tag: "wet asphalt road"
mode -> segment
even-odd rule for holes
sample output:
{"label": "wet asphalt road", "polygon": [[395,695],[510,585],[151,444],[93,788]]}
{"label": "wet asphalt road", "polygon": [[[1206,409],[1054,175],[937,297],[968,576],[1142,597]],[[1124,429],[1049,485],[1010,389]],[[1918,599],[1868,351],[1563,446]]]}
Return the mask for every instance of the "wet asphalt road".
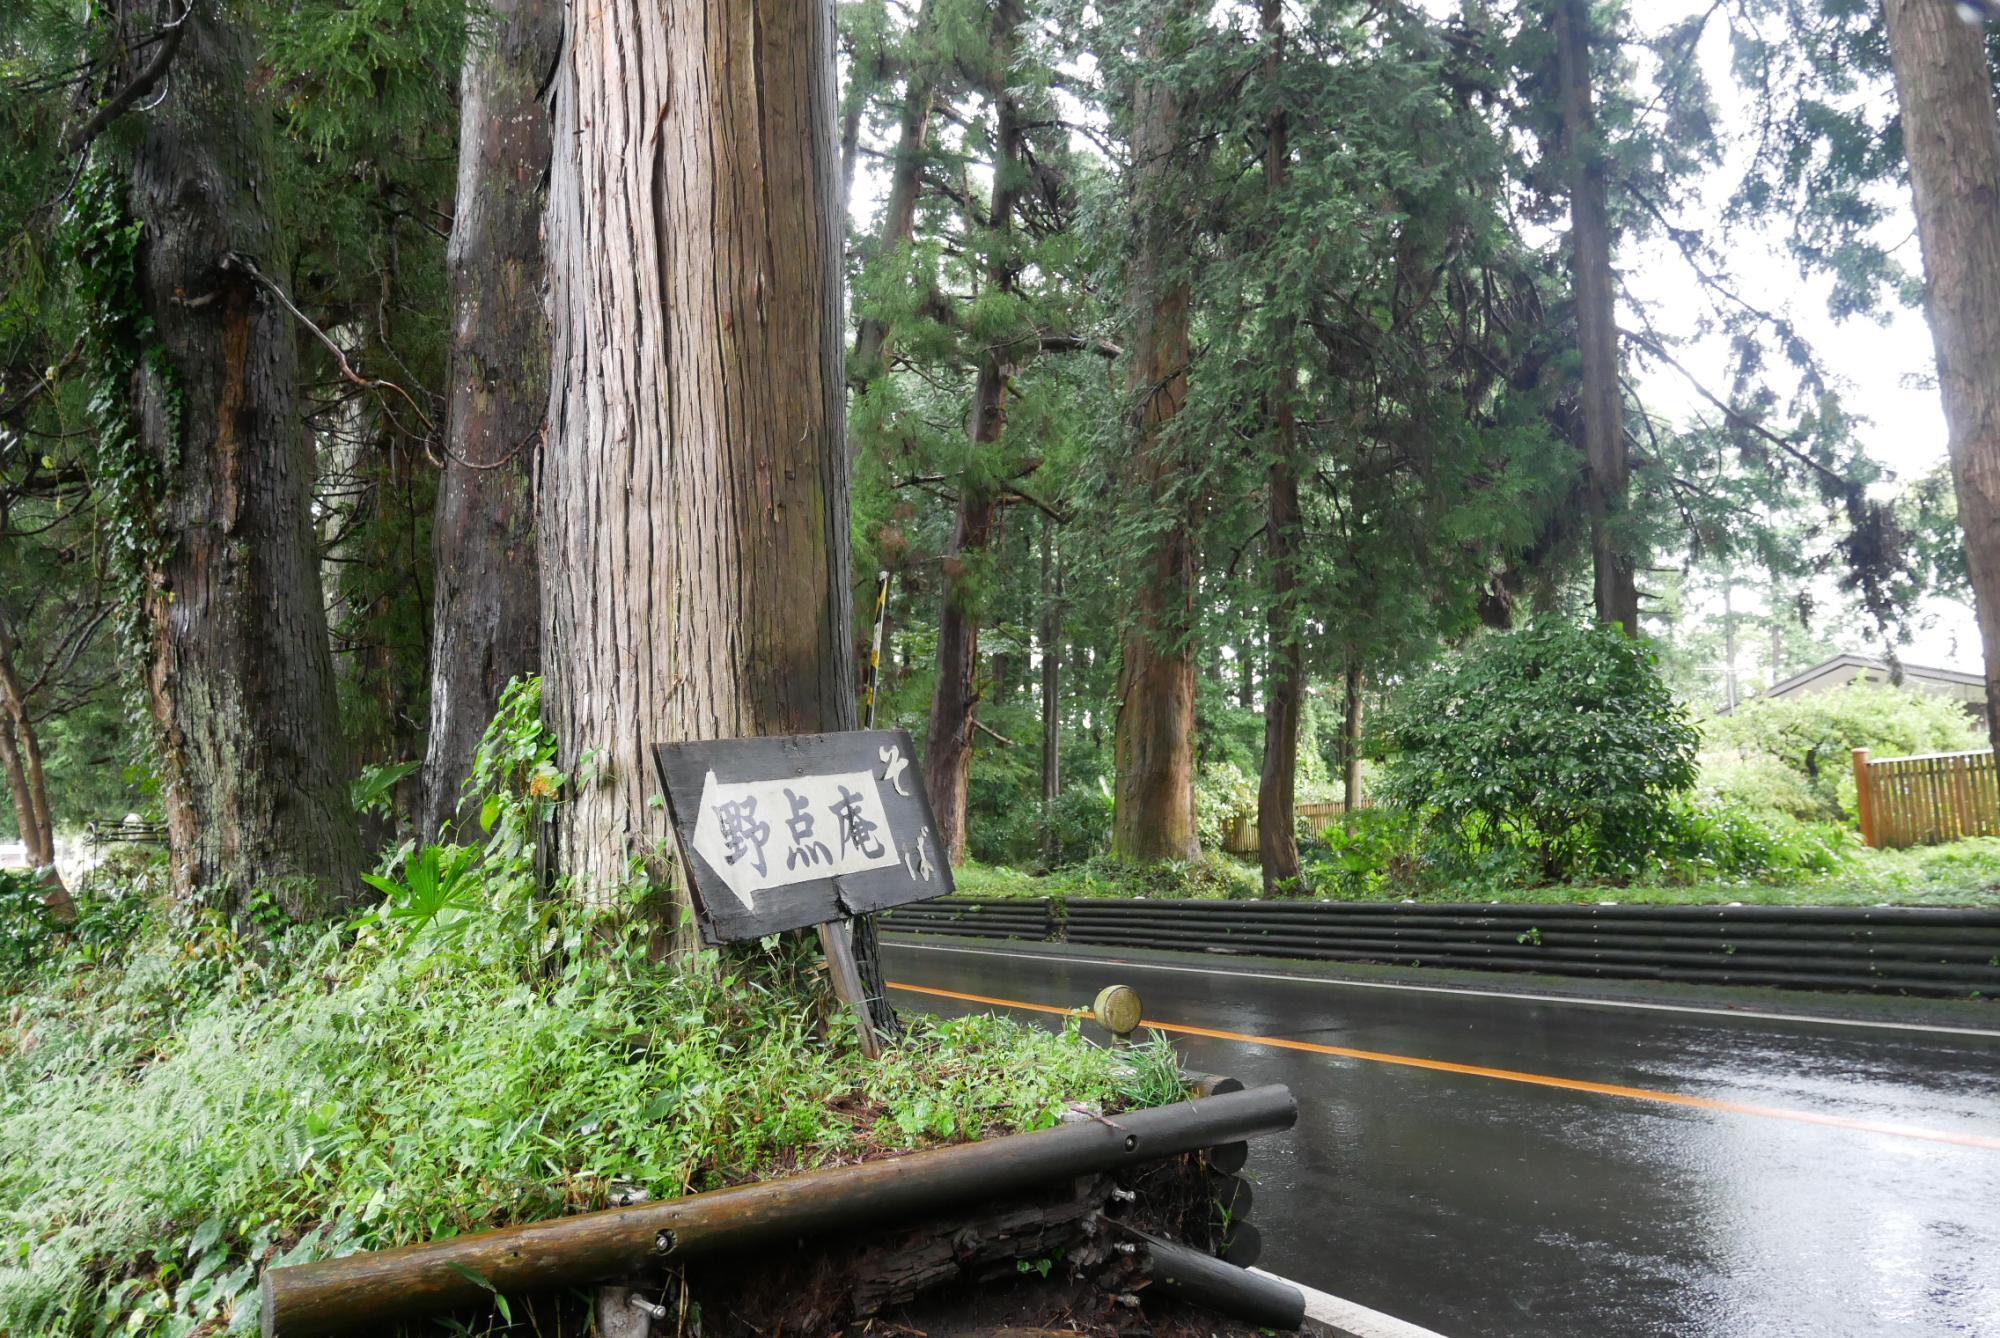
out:
{"label": "wet asphalt road", "polygon": [[[1297,1129],[1252,1145],[1263,1267],[1448,1335],[2000,1335],[2000,1038],[1372,988],[1159,969],[885,942],[890,980],[1039,1004],[1085,1005],[1104,983],[1132,984],[1152,1020],[1601,1083],[1971,1140],[1959,1143],[1751,1113],[1700,1108],[1199,1037],[1175,1037],[1189,1068],[1290,1085],[1302,1109]],[[897,1007],[951,1014],[984,1007],[896,991]]]}

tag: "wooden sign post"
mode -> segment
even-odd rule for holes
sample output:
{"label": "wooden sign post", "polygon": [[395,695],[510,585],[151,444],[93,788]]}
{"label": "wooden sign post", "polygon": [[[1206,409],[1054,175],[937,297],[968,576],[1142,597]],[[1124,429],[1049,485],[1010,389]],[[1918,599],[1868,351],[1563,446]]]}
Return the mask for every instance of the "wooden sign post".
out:
{"label": "wooden sign post", "polygon": [[906,731],[871,731],[656,745],[655,753],[703,939],[714,946],[817,925],[838,996],[856,1010],[864,1050],[873,1055],[878,1048],[851,947],[849,918],[952,892],[952,874],[939,846],[911,740]]}

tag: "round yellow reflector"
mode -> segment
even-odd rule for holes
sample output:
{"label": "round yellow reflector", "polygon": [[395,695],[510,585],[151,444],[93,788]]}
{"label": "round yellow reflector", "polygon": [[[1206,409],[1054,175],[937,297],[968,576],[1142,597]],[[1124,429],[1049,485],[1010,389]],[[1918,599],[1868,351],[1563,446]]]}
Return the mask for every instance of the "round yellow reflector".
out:
{"label": "round yellow reflector", "polygon": [[1123,985],[1109,985],[1099,992],[1091,1009],[1098,1023],[1117,1037],[1129,1036],[1140,1024],[1142,1013],[1141,1001],[1135,990]]}

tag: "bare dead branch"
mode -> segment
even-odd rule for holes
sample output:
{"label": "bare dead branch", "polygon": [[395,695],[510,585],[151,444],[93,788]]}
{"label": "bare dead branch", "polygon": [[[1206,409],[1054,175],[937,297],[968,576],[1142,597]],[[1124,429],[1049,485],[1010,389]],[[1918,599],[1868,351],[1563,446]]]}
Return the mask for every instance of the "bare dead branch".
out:
{"label": "bare dead branch", "polygon": [[161,26],[158,44],[150,59],[128,83],[108,100],[82,125],[65,140],[65,152],[74,155],[80,153],[115,120],[151,90],[165,74],[179,45],[192,10],[193,0],[186,0],[179,17]]}

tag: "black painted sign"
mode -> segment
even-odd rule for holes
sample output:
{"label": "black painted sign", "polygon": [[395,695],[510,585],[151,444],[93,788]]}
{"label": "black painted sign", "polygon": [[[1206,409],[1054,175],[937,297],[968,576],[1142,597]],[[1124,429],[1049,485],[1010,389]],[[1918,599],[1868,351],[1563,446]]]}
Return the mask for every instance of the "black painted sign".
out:
{"label": "black painted sign", "polygon": [[909,734],[895,730],[662,744],[654,749],[702,934],[711,945],[739,941],[948,894],[954,886],[941,850]]}

